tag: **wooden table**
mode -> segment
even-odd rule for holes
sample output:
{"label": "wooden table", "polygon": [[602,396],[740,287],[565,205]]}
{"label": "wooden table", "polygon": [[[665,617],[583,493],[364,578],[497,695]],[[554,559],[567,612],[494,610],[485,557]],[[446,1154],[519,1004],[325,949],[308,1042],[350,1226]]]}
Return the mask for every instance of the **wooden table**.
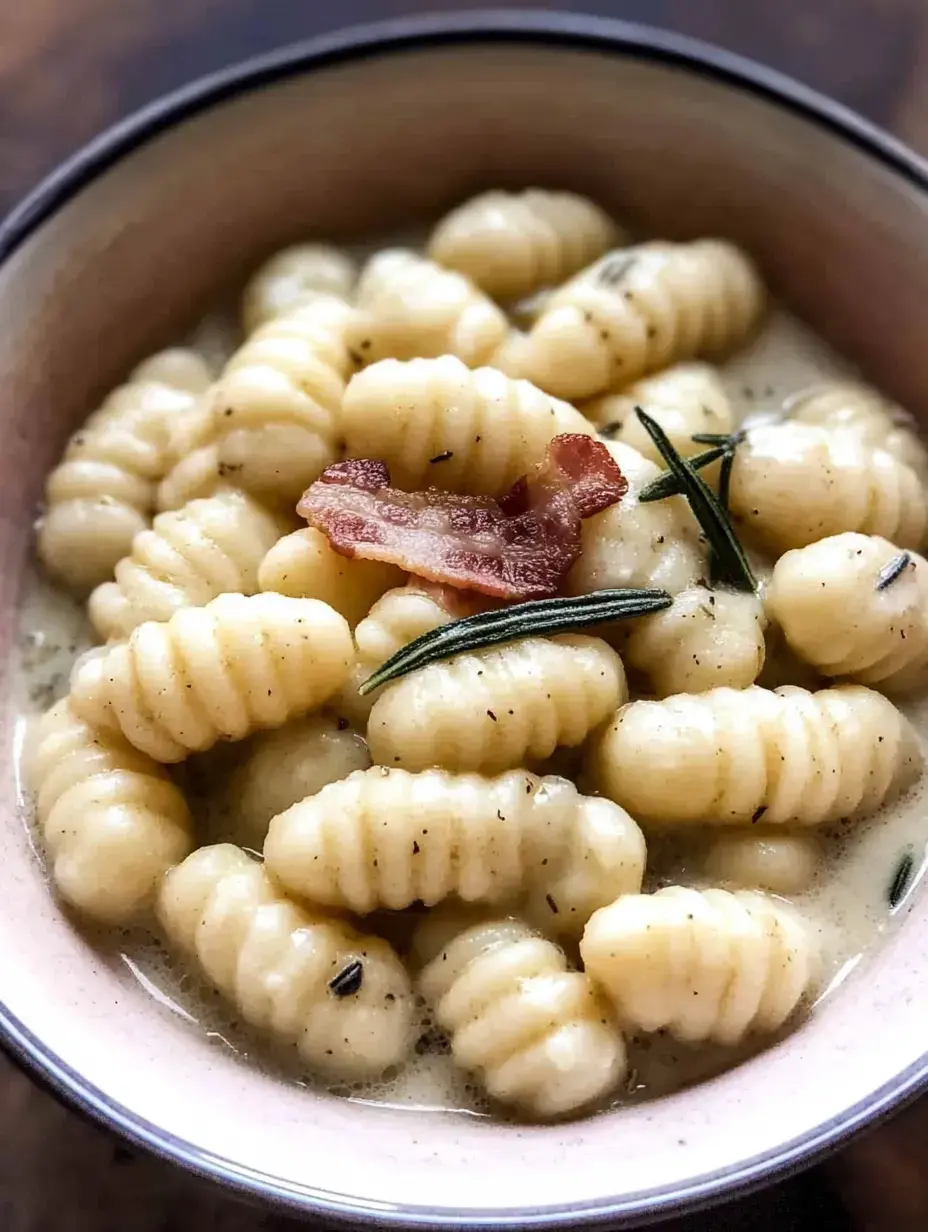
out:
{"label": "wooden table", "polygon": [[[342,24],[432,10],[499,7],[446,0],[338,0],[105,0],[0,0],[0,214],[60,159],[114,119],[198,75],[243,57]],[[241,1232],[295,1227],[288,1218],[255,1212],[153,1159],[140,1158],[56,1104],[0,1059],[0,1231],[7,1232]],[[764,60],[852,106],[928,154],[928,2],[922,0],[587,0],[559,6],[665,26]],[[661,1225],[665,1232],[838,1232],[928,1232],[928,1186],[910,1143],[924,1137],[925,1113],[917,1108],[860,1141],[827,1166],[721,1211]],[[533,7],[510,0],[509,8]]]}

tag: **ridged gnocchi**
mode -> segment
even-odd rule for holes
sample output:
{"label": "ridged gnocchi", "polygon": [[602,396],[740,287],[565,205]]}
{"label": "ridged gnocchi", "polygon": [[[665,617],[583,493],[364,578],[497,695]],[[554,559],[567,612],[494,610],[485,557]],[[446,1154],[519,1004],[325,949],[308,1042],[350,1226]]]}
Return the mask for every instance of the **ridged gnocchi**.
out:
{"label": "ridged gnocchi", "polygon": [[285,503],[293,502],[336,456],[341,402],[352,365],[346,340],[353,310],[338,297],[320,295],[305,305],[269,321],[248,339],[227,364],[210,398],[218,444],[218,463],[220,475],[263,497]]}
{"label": "ridged gnocchi", "polygon": [[589,398],[685,359],[724,354],[744,340],[759,320],[766,296],[758,273],[745,253],[725,241],[707,239],[685,244],[653,242],[614,251],[564,285],[546,301],[538,319],[527,334],[507,337],[492,362],[507,373],[525,378],[554,395],[571,400]]}
{"label": "ridged gnocchi", "polygon": [[516,918],[491,919],[453,931],[453,919],[427,919],[419,928],[414,944],[425,964],[418,978],[418,988],[425,1001],[433,1006],[438,1024],[449,1033],[454,1060],[463,1068],[478,1073],[490,1096],[539,1117],[548,1118],[579,1110],[611,1092],[625,1074],[626,1049],[608,1006],[585,973],[568,970],[564,951]]}
{"label": "ridged gnocchi", "polygon": [[650,895],[629,895],[593,914],[580,944],[585,971],[612,1000],[624,1028],[651,1032],[664,1029],[687,1044],[710,1040],[734,1046],[748,1034],[778,1030],[813,988],[817,975],[817,946],[810,927],[783,903],[751,891],[697,890],[673,885]]}
{"label": "ridged gnocchi", "polygon": [[158,514],[151,528],[140,532],[133,541],[130,554],[115,565],[115,581],[101,583],[90,596],[88,610],[93,626],[102,638],[127,637],[138,625],[148,620],[164,621],[184,606],[202,606],[225,591],[252,594],[258,589],[258,565],[286,527],[286,522],[270,513],[245,494],[234,490],[191,502],[177,511]]}
{"label": "ridged gnocchi", "polygon": [[405,249],[386,249],[375,254],[365,266],[357,290],[357,304],[348,332],[349,346],[357,364],[369,364],[387,358],[407,360],[419,357],[455,356],[474,368],[487,363],[510,330],[506,315],[466,277]]}
{"label": "ridged gnocchi", "polygon": [[357,275],[356,263],[345,251],[328,244],[307,243],[290,246],[275,253],[257,269],[248,282],[243,293],[241,313],[244,331],[249,335],[271,320],[313,301],[320,293],[337,296],[346,300],[350,298]]}
{"label": "ridged gnocchi", "polygon": [[187,411],[206,388],[211,377],[205,364],[195,353],[177,348],[155,355],[134,370],[125,384],[116,389],[71,437],[61,461],[46,480],[45,510],[38,528],[37,552],[49,572],[79,594],[88,591],[111,576],[114,565],[130,550],[134,536],[148,526],[155,505],[156,485],[169,465],[168,442],[171,419]]}
{"label": "ridged gnocchi", "polygon": [[678,693],[702,693],[717,687],[746,688],[757,680],[764,666],[766,617],[763,603],[756,595],[696,586],[677,594],[670,609],[632,621],[623,649],[624,662],[645,674],[655,695],[663,698]]}
{"label": "ridged gnocchi", "polygon": [[740,691],[721,687],[700,695],[683,694],[657,701],[637,701],[623,707],[592,747],[589,769],[594,786],[644,821],[658,823],[739,825],[762,819],[767,824],[817,825],[869,814],[911,784],[921,771],[922,757],[912,725],[891,702],[868,688],[846,685],[809,693],[793,686],[771,691],[755,686]]}
{"label": "ridged gnocchi", "polygon": [[407,585],[389,590],[377,601],[355,630],[356,661],[348,680],[332,703],[334,709],[359,726],[366,726],[372,708],[377,698],[376,692],[361,696],[358,688],[373,672],[403,647],[417,638],[453,620],[472,614],[477,608],[467,592],[457,592],[448,587],[428,587],[413,577]]}
{"label": "ridged gnocchi", "polygon": [[171,444],[176,463],[159,488],[159,505],[163,509],[213,492],[226,481],[267,501],[292,505],[324,468],[336,459],[339,432],[338,418],[345,386],[353,367],[345,338],[353,310],[339,297],[320,294],[307,303],[265,323],[232,356],[204,402],[181,425]]}
{"label": "ridged gnocchi", "polygon": [[807,832],[792,833],[754,827],[748,830],[717,834],[708,842],[702,864],[702,872],[714,882],[729,888],[759,890],[787,897],[801,893],[809,888],[820,866],[820,847],[815,837]]}
{"label": "ridged gnocchi", "polygon": [[871,387],[857,382],[839,381],[826,383],[803,390],[788,401],[787,409],[791,418],[800,422],[816,424],[836,432],[851,434],[864,446],[883,449],[916,472],[923,483],[928,479],[928,449],[919,436],[912,416]]}
{"label": "ridged gnocchi", "polygon": [[430,485],[449,490],[500,495],[542,459],[552,438],[562,433],[594,434],[594,429],[574,407],[549,396],[525,381],[514,381],[492,368],[470,369],[456,357],[448,354],[439,358],[378,362],[354,376],[345,392],[341,420],[348,455],[376,458],[387,462],[394,486],[408,489]]}
{"label": "ridged gnocchi", "polygon": [[316,794],[329,784],[343,779],[355,771],[369,768],[371,761],[364,739],[344,721],[329,713],[321,713],[288,722],[285,726],[260,733],[252,739],[243,756],[229,776],[223,793],[233,832],[245,846],[261,848],[271,819],[294,804]]}
{"label": "ridged gnocchi", "polygon": [[401,570],[388,564],[343,556],[336,553],[323,533],[308,526],[284,536],[271,546],[262,560],[258,572],[258,583],[261,591],[271,591],[293,597],[319,599],[340,612],[352,626],[356,625],[386,591],[401,585],[404,576]]}
{"label": "ridged gnocchi", "polygon": [[684,457],[705,450],[707,445],[692,441],[695,434],[729,434],[734,428],[733,410],[717,370],[707,364],[691,362],[677,364],[653,376],[645,378],[616,393],[610,393],[581,405],[580,409],[607,439],[619,441],[634,448],[643,456],[663,467],[663,459],[635,413],[636,407],[643,407],[661,426],[676,450]]}
{"label": "ridged gnocchi", "polygon": [[647,503],[641,503],[637,496],[645,486],[660,475],[661,468],[624,443],[609,441],[605,444],[628,482],[629,488],[620,502],[584,521],[581,530],[581,556],[568,574],[566,585],[568,593],[578,595],[610,588],[635,587],[655,587],[664,589],[674,595],[695,585],[708,574],[708,566],[704,544],[697,524],[683,498],[678,497]]}
{"label": "ridged gnocchi", "polygon": [[118,925],[132,922],[151,906],[158,884],[167,869],[185,857],[192,846],[192,822],[187,804],[162,767],[126,742],[120,734],[92,727],[78,717],[63,698],[39,719],[30,735],[27,756],[27,779],[36,799],[36,819],[50,859],[53,880],[61,896],[82,913],[105,924]]}
{"label": "ridged gnocchi", "polygon": [[892,692],[911,691],[924,687],[928,674],[928,562],[915,552],[905,552],[884,538],[848,532],[785,553],[776,563],[766,597],[767,610],[782,630],[791,649],[827,677],[845,677]]}
{"label": "ridged gnocchi", "polygon": [[625,700],[627,693],[623,666],[616,652],[601,639],[580,635],[561,635],[551,638],[531,637],[431,664],[385,687],[375,701],[368,720],[367,737],[374,762],[416,771],[437,765],[455,771],[475,771],[490,774],[550,756],[557,746],[577,746]]}
{"label": "ridged gnocchi", "polygon": [[885,450],[868,447],[849,433],[838,433],[817,425],[790,421],[752,429],[737,450],[731,475],[730,507],[738,524],[768,551],[778,554],[847,530],[880,535],[904,547],[916,548],[923,542],[928,524],[928,496],[915,472]]}
{"label": "ridged gnocchi", "polygon": [[393,949],[382,938],[358,933],[342,920],[308,912],[285,898],[259,863],[231,844],[200,848],[168,873],[160,890],[157,906],[159,921],[169,941],[200,967],[208,980],[232,1003],[251,1026],[293,1046],[317,1072],[346,1082],[374,1076],[407,1058],[415,1038],[415,1009],[408,975]]}
{"label": "ridged gnocchi", "polygon": [[552,935],[578,935],[592,912],[621,893],[634,893],[640,888],[645,856],[644,840],[634,820],[621,808],[603,799],[581,796],[572,782],[555,776],[541,777],[520,769],[492,778],[433,770],[416,774],[375,766],[331,785],[272,819],[263,851],[268,869],[287,890],[308,901],[365,915],[381,906],[398,911],[418,901],[429,907],[453,895],[466,902],[521,902],[529,917]]}
{"label": "ridged gnocchi", "polygon": [[162,762],[177,762],[224,739],[239,739],[262,728],[272,728],[322,705],[346,679],[355,658],[350,632],[345,619],[322,602],[270,594],[255,595],[223,594],[203,607],[179,609],[166,623],[148,622],[137,627],[127,642],[114,644],[103,653],[79,662],[71,680],[71,705],[78,716],[104,729],[121,732],[131,744]]}
{"label": "ridged gnocchi", "polygon": [[436,263],[464,274],[483,291],[497,299],[516,298],[559,283],[593,261],[621,239],[618,228],[606,212],[589,199],[573,193],[528,189],[515,193],[493,190],[477,195],[454,209],[439,222],[429,238],[428,254]]}

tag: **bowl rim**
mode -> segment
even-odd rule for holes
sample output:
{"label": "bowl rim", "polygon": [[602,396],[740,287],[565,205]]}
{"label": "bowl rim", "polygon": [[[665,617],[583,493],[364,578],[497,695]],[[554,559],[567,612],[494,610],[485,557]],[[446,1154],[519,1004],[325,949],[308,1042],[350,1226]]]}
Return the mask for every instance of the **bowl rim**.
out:
{"label": "bowl rim", "polygon": [[[858,148],[924,192],[928,192],[928,163],[904,144],[853,111],[780,72],[706,42],[637,23],[553,12],[501,10],[421,16],[352,26],[237,62],[161,97],[108,128],[56,167],[0,223],[0,263],[5,261],[58,210],[123,157],[172,126],[238,95],[312,70],[413,49],[473,43],[515,43],[617,53],[630,58],[678,67],[772,102]],[[928,1053],[861,1101],[810,1132],[736,1166],[647,1192],[580,1204],[518,1209],[450,1209],[379,1204],[290,1182],[213,1155],[138,1116],[86,1080],[48,1048],[0,1000],[0,1048],[40,1086],[81,1115],[167,1161],[249,1198],[342,1224],[397,1227],[481,1229],[533,1227],[640,1226],[736,1197],[797,1172],[928,1089]]]}

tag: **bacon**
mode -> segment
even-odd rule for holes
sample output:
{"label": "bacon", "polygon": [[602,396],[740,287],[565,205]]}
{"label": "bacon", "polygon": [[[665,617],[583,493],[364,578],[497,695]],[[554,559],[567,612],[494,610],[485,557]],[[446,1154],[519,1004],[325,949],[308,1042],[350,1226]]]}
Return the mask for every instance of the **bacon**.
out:
{"label": "bacon", "polygon": [[343,555],[391,563],[430,581],[511,601],[554,596],[581,551],[581,521],[620,501],[628,483],[603,443],[583,434],[564,434],[551,440],[543,460],[530,477],[522,477],[501,499],[454,494],[433,488],[411,493],[389,487],[389,469],[379,460],[355,459],[334,464],[305,492],[297,507],[298,513],[326,535],[335,551]]}

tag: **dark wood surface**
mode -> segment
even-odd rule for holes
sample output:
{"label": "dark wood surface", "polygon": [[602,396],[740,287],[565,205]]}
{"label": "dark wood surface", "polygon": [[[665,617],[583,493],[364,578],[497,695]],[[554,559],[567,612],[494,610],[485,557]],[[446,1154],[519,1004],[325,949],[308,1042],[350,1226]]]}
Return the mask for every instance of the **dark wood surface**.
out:
{"label": "dark wood surface", "polygon": [[[166,91],[237,59],[344,24],[418,12],[501,7],[444,0],[431,4],[404,0],[37,0],[0,0],[0,215],[64,156],[114,120]],[[289,1218],[255,1211],[155,1160],[135,1154],[56,1104],[0,1058],[0,1232],[252,1232],[295,1227]],[[560,8],[647,22],[712,41],[764,61],[835,97],[900,135],[928,155],[928,2],[922,0],[589,0]],[[712,1213],[661,1225],[665,1232],[840,1232],[928,1232],[928,1149],[913,1154],[912,1144],[925,1139],[927,1114],[918,1107],[860,1141],[824,1168]],[[512,9],[537,6],[509,2]]]}

